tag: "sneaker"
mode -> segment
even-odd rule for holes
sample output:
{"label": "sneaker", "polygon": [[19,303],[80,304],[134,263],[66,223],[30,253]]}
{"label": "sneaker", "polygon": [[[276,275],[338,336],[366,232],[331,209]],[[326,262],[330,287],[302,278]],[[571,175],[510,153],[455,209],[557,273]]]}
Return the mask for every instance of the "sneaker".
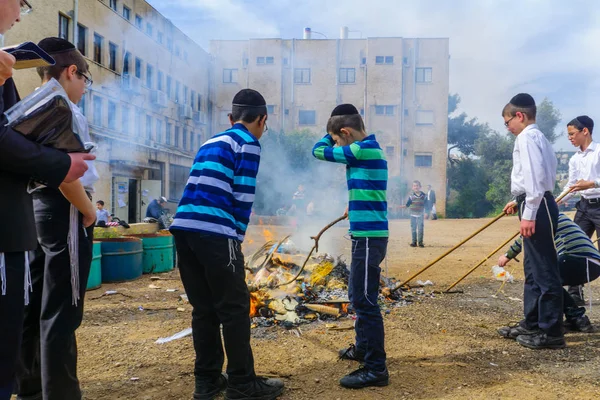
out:
{"label": "sneaker", "polygon": [[501,327],[497,331],[502,337],[510,339],[515,339],[519,336],[526,335],[533,335],[540,332],[539,330],[531,330],[527,329],[520,325],[520,322],[519,322],[512,325]]}
{"label": "sneaker", "polygon": [[580,285],[576,286],[569,286],[568,288],[568,292],[571,296],[577,306],[585,306],[585,302],[583,290],[583,285]]}
{"label": "sneaker", "polygon": [[570,331],[574,332],[593,333],[595,330],[590,321],[587,315],[583,315],[583,316],[572,319],[567,320],[566,323]]}
{"label": "sneaker", "polygon": [[339,355],[339,359],[347,360],[351,360],[360,362],[364,362],[365,354],[365,352],[356,348],[357,347],[353,344],[349,344],[351,345],[349,347],[344,349],[340,349],[338,353]]}
{"label": "sneaker", "polygon": [[532,349],[561,349],[567,346],[563,336],[549,336],[543,332],[539,332],[532,335],[521,335],[516,338],[516,341],[523,346]]}
{"label": "sneaker", "polygon": [[228,385],[225,396],[226,400],[274,400],[283,392],[284,384],[281,380],[275,379],[256,377],[255,380],[245,384],[236,386]]}
{"label": "sneaker", "polygon": [[420,243],[419,246],[420,248],[424,248],[425,247],[423,243]]}
{"label": "sneaker", "polygon": [[204,380],[196,380],[195,389],[193,396],[193,400],[211,400],[227,387],[227,379],[222,373],[216,380],[211,382]]}
{"label": "sneaker", "polygon": [[410,244],[411,247],[417,247],[417,244],[413,242],[413,243]]}
{"label": "sneaker", "polygon": [[389,383],[389,374],[387,369],[380,373],[370,370],[363,366],[340,379],[339,383],[342,387],[349,388],[358,389],[373,386],[387,386]]}

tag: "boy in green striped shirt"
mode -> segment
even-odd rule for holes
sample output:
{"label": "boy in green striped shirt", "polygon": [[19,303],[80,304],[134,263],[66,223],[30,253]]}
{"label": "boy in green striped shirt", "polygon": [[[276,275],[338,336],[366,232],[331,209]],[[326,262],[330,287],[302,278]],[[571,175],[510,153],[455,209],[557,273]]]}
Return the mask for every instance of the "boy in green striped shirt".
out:
{"label": "boy in green striped shirt", "polygon": [[320,160],[346,164],[346,175],[349,193],[348,214],[352,239],[352,259],[349,283],[349,299],[355,310],[357,318],[355,323],[356,343],[340,351],[340,358],[364,362],[364,368],[360,368],[339,380],[342,386],[350,388],[362,388],[370,386],[385,386],[389,384],[389,376],[386,364],[386,354],[384,348],[384,334],[383,319],[377,302],[379,290],[380,270],[379,265],[384,259],[387,251],[388,231],[386,190],[388,177],[387,164],[383,152],[374,135],[367,135],[363,121],[356,108],[350,104],[343,104],[336,107],[333,111],[327,125],[328,134],[313,147],[313,155]]}

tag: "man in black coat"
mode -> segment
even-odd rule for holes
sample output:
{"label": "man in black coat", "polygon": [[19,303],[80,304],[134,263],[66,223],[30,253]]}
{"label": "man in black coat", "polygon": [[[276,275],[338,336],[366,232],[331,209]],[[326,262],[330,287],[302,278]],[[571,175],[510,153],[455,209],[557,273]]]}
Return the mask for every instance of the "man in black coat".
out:
{"label": "man in black coat", "polygon": [[[37,247],[37,235],[34,221],[32,200],[27,191],[28,181],[32,179],[48,186],[57,188],[63,182],[71,182],[80,178],[87,169],[85,161],[94,159],[94,155],[82,154],[67,154],[35,143],[27,139],[22,135],[7,127],[4,112],[20,100],[12,78],[12,67],[15,62],[14,57],[0,50],[0,208],[2,215],[0,228],[0,400],[9,400],[11,395],[16,361],[20,344],[23,322],[23,315],[26,296],[25,283],[28,278],[27,252]],[[21,0],[0,0],[0,34],[4,34],[12,25],[20,20],[20,11],[29,4]]]}
{"label": "man in black coat", "polygon": [[436,195],[434,189],[433,191],[431,185],[427,185],[427,189],[425,204],[425,211],[427,219],[436,220],[437,216],[436,212],[434,208],[436,201]]}

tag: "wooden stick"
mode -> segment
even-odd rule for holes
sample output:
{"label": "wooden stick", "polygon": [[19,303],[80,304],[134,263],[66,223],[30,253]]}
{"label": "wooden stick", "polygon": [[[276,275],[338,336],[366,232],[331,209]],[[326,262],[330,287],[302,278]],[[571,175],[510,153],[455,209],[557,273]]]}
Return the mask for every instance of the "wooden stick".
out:
{"label": "wooden stick", "polygon": [[310,258],[315,250],[318,251],[318,245],[320,238],[328,229],[332,227],[339,222],[347,218],[348,216],[344,215],[331,222],[327,225],[315,236],[311,237],[315,242],[313,246],[301,268],[294,278],[285,283],[279,284],[276,287],[276,288],[287,285],[293,282],[298,278],[305,268]]}
{"label": "wooden stick", "polygon": [[473,272],[486,261],[514,239],[521,232],[517,232],[507,240],[499,246],[496,248],[476,265],[472,268],[465,274],[459,279],[447,288],[445,291],[446,292],[450,291],[453,288],[464,279]]}

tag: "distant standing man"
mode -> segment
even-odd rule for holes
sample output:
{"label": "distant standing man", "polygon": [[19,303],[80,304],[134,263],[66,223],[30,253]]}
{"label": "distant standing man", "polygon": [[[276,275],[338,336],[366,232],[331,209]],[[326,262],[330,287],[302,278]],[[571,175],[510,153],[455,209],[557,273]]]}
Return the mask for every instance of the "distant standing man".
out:
{"label": "distant standing man", "polygon": [[[573,221],[591,238],[594,232],[600,237],[600,144],[592,140],[594,122],[590,117],[583,115],[575,118],[567,124],[568,136],[571,143],[580,149],[571,158],[569,162],[569,179],[564,189],[563,194],[571,189],[581,193],[581,199],[576,205],[576,214]],[[570,286],[568,291],[574,299],[578,305],[582,305],[584,301],[583,285]],[[575,193],[570,193],[564,197],[561,203],[565,203]]]}
{"label": "distant standing man", "polygon": [[425,212],[427,219],[436,220],[437,218],[437,214],[435,206],[436,200],[436,194],[431,185],[427,185],[427,190],[425,206]]}

